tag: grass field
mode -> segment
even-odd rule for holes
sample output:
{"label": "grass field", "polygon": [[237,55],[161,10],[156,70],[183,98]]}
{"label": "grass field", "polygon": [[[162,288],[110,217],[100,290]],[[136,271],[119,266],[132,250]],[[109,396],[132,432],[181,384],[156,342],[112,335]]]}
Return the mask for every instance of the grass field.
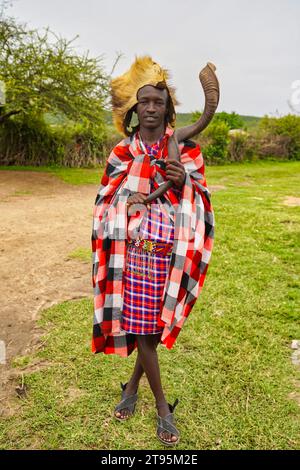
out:
{"label": "grass field", "polygon": [[[216,223],[214,250],[203,290],[173,349],[159,348],[163,383],[169,402],[179,397],[179,404],[175,412],[182,437],[177,449],[300,449],[300,370],[292,364],[290,344],[293,339],[300,339],[299,302],[299,237],[300,207],[284,205],[285,198],[289,196],[300,198],[300,162],[260,162],[249,164],[207,167],[206,174],[209,185],[222,185],[226,187],[212,194]],[[136,358],[135,352],[127,360],[116,356],[92,355],[90,349],[93,310],[91,298],[83,300],[63,303],[44,311],[39,323],[44,330],[41,347],[33,355],[15,358],[14,365],[27,389],[27,395],[10,403],[12,414],[0,422],[0,449],[162,449],[161,445],[155,436],[155,410],[154,401],[147,380],[142,378],[136,414],[124,424],[113,420],[112,411],[120,396],[120,381],[127,382]],[[100,180],[97,170],[69,170],[56,171],[57,176],[73,184],[96,183]],[[89,254],[78,248],[78,263],[90,258]]]}

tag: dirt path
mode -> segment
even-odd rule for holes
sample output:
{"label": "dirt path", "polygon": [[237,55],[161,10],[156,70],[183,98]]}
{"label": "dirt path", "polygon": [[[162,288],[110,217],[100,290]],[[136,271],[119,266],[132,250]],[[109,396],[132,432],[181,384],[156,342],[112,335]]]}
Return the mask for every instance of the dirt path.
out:
{"label": "dirt path", "polygon": [[1,272],[0,295],[1,306],[0,311],[0,341],[4,342],[6,349],[6,364],[0,364],[0,416],[4,393],[8,392],[12,375],[9,365],[13,356],[27,354],[39,341],[40,333],[36,325],[36,320],[41,310],[64,300],[92,296],[91,273],[91,263],[68,259],[68,255],[74,250],[80,247],[90,248],[90,242],[92,223],[92,210],[97,191],[97,185],[74,186],[63,182],[53,175],[38,172],[0,171],[0,210],[1,214],[0,233],[1,238],[0,253],[0,268]]}

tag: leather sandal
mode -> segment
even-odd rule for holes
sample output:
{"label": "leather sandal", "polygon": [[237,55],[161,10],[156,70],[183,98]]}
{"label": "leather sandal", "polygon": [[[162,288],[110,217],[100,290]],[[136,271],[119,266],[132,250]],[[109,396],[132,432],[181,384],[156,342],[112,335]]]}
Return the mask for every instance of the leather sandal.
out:
{"label": "leather sandal", "polygon": [[[169,414],[163,418],[158,415],[157,416],[157,437],[164,445],[171,446],[178,444],[178,443],[180,439],[180,434],[178,430],[175,426],[175,419],[173,413],[179,401],[177,398],[172,406],[169,402],[168,405],[170,410],[170,414]],[[159,435],[164,432],[167,432],[177,437],[177,440],[173,442],[164,440],[164,439]]]}
{"label": "leather sandal", "polygon": [[[134,394],[129,396],[125,396],[125,390],[128,383],[124,384],[121,381],[121,387],[122,391],[121,400],[117,406],[115,407],[114,414],[115,419],[119,420],[120,421],[124,421],[131,417],[134,413],[138,396],[137,392]],[[128,410],[129,414],[125,417],[123,418],[117,417],[115,413],[125,409]]]}

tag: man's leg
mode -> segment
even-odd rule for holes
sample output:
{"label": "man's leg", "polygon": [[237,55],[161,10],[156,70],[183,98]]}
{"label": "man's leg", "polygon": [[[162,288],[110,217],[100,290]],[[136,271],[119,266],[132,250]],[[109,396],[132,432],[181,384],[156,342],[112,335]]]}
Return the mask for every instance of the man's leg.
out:
{"label": "man's leg", "polygon": [[[125,392],[125,396],[129,396],[136,393],[137,390],[139,385],[140,380],[144,372],[144,370],[140,360],[140,355],[138,351],[138,353],[134,370],[132,375],[126,387]],[[129,413],[128,409],[125,408],[115,413],[117,417],[122,419],[127,417]],[[150,336],[153,338],[153,343],[156,349],[160,342],[161,334],[155,334]]]}
{"label": "man's leg", "polygon": [[[159,416],[164,417],[170,413],[169,407],[164,395],[161,382],[160,371],[156,347],[157,345],[152,335],[137,335],[138,348],[140,363],[144,370],[155,398],[157,411]],[[178,438],[167,432],[161,432],[161,438],[166,441],[175,442]]]}

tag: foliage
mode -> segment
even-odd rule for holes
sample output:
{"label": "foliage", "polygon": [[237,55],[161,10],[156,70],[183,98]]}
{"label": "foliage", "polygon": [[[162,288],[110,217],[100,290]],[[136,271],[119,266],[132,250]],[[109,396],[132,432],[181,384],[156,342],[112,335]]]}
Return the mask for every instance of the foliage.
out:
{"label": "foliage", "polygon": [[4,165],[35,165],[39,166],[48,164],[58,166],[76,167],[85,166],[96,166],[99,162],[103,164],[102,158],[105,145],[106,134],[84,122],[70,122],[66,125],[50,125],[46,123],[44,119],[38,117],[25,115],[21,118],[17,117],[13,119],[6,120],[2,125],[0,131],[0,145],[1,163]]}
{"label": "foliage", "polygon": [[[295,115],[289,115],[278,118],[271,118],[267,116],[260,118],[251,117],[252,126],[248,126],[245,116],[240,116],[235,113],[216,113],[206,130],[195,138],[200,144],[208,163],[213,164],[222,162],[249,161],[260,159],[300,160],[300,117]],[[193,121],[199,118],[202,113],[196,112],[193,115]],[[250,132],[245,132],[246,127],[251,127]],[[233,132],[236,128],[241,129],[241,131]],[[228,136],[227,131],[231,131]]]}
{"label": "foliage", "polygon": [[90,58],[87,54],[80,56],[75,53],[72,46],[74,39],[69,41],[58,37],[47,28],[43,34],[35,30],[29,30],[23,25],[19,25],[12,19],[3,19],[0,23],[0,79],[4,81],[6,86],[6,101],[5,112],[16,110],[28,115],[40,115],[51,110],[51,113],[61,112],[70,119],[78,120],[87,119],[93,123],[97,123],[103,120],[103,108],[107,95],[107,77],[102,69],[101,59]]}
{"label": "foliage", "polygon": [[215,122],[210,124],[204,132],[204,137],[209,139],[209,143],[203,147],[203,152],[209,164],[210,163],[224,163],[227,158],[229,139],[228,132],[230,127],[224,122]]}
{"label": "foliage", "polygon": [[[108,77],[103,68],[101,57],[92,58],[86,53],[80,56],[75,52],[73,43],[76,38],[69,40],[59,37],[48,28],[42,33],[28,27],[5,15],[6,4],[2,2],[0,13],[0,80],[5,83],[6,103],[0,109],[0,131],[1,163],[23,163],[23,158],[32,163],[46,162],[47,154],[49,163],[54,161],[69,165],[73,159],[75,165],[82,164],[97,160],[97,155],[101,153],[106,134],[104,110],[108,100]],[[64,153],[75,144],[78,148],[78,141],[86,151],[78,158]],[[49,115],[59,117],[61,126],[49,125]],[[6,146],[8,136],[14,143],[15,156],[12,161],[12,149]]]}
{"label": "foliage", "polygon": [[260,126],[259,127],[262,132],[264,136],[269,136],[271,139],[276,140],[276,138],[280,137],[282,142],[284,142],[286,146],[288,158],[291,159],[300,159],[300,116],[290,114],[279,118],[277,117],[272,117],[264,116],[260,122]]}
{"label": "foliage", "polygon": [[[227,124],[228,128],[231,129],[241,129],[245,127],[245,124],[242,118],[238,114],[234,112],[229,113],[222,111],[224,112],[215,113],[215,114],[212,120],[211,124],[219,123],[223,123]],[[198,111],[196,111],[192,113],[192,122],[196,122],[199,119],[202,114],[202,112]]]}
{"label": "foliage", "polygon": [[242,161],[244,157],[248,139],[248,135],[238,133],[232,136],[230,136],[230,140],[228,146],[228,152],[230,156],[231,161]]}

